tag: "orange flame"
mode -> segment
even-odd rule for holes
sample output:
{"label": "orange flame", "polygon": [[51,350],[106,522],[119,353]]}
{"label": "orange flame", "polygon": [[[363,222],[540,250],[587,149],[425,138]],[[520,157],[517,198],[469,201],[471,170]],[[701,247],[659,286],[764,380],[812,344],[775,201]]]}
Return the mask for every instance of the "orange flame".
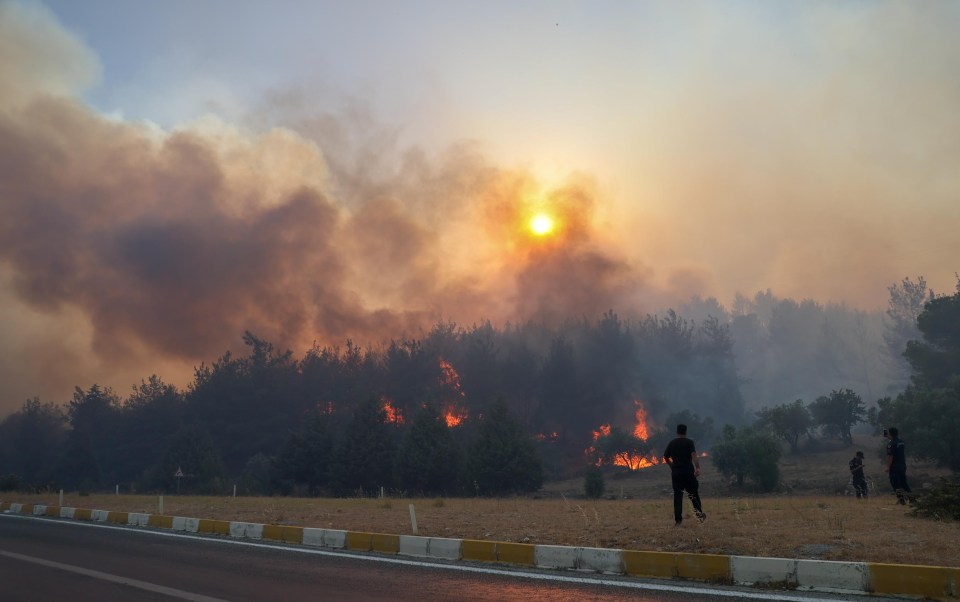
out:
{"label": "orange flame", "polygon": [[404,418],[399,409],[394,408],[390,399],[382,395],[381,399],[387,422],[399,426],[404,424]]}
{"label": "orange flame", "polygon": [[442,375],[441,383],[447,386],[460,397],[466,396],[462,390],[461,381],[459,375],[451,364],[443,358],[439,358],[439,364],[443,377]]}
{"label": "orange flame", "polygon": [[660,464],[661,460],[654,455],[644,456],[637,454],[618,454],[613,460],[613,464],[617,466],[622,466],[634,470],[645,468]]}
{"label": "orange flame", "polygon": [[451,405],[446,411],[444,415],[444,419],[449,429],[460,425],[468,416],[466,409],[459,409]]}
{"label": "orange flame", "polygon": [[555,431],[548,434],[540,433],[535,438],[538,442],[542,442],[546,441],[550,443],[555,443],[558,441],[559,437],[558,433]]}
{"label": "orange flame", "polygon": [[634,400],[634,403],[637,408],[635,413],[636,425],[634,428],[634,434],[638,439],[647,440],[649,436],[649,431],[646,423],[647,415],[645,408],[642,402],[638,400]]}
{"label": "orange flame", "polygon": [[448,391],[454,394],[455,399],[448,404],[444,413],[444,418],[448,427],[451,428],[461,425],[468,418],[468,414],[467,410],[456,406],[456,399],[461,399],[466,396],[462,389],[460,376],[454,368],[451,363],[442,358],[439,358],[439,365],[441,372],[440,384]]}
{"label": "orange flame", "polygon": [[599,425],[598,430],[592,431],[593,441],[597,441],[601,436],[610,436],[611,428],[610,424]]}

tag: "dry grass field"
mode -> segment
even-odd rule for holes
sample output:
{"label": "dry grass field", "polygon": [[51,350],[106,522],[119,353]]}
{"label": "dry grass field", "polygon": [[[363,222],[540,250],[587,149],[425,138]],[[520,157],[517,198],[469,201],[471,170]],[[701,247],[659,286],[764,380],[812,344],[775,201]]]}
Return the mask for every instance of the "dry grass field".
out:
{"label": "dry grass field", "polygon": [[[684,501],[688,518],[680,528],[673,527],[669,470],[657,466],[634,473],[607,475],[607,493],[614,499],[586,500],[582,495],[582,479],[550,484],[537,496],[495,499],[358,499],[164,496],[164,512],[169,515],[405,534],[411,533],[408,503],[415,506],[420,535],[534,543],[631,549],[949,566],[960,567],[960,522],[913,518],[904,507],[896,505],[875,452],[880,439],[862,439],[859,447],[829,450],[795,457],[786,456],[780,464],[787,493],[756,495],[733,490],[707,461],[703,461],[702,492],[708,519],[702,526],[691,517],[689,501]],[[68,506],[153,513],[158,512],[158,496],[67,494],[63,504]],[[868,471],[879,491],[864,502],[845,492],[847,479],[846,462],[857,448],[866,452]],[[907,471],[915,490],[944,472],[928,465],[912,464]],[[58,495],[3,495],[3,500],[56,504]]]}

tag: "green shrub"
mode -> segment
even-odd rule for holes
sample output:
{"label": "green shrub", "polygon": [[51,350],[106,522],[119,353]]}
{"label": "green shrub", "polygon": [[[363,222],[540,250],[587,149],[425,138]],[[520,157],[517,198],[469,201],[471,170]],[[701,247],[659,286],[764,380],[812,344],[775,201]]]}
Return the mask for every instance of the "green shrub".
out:
{"label": "green shrub", "polygon": [[601,470],[598,466],[592,465],[587,469],[584,482],[584,490],[586,497],[593,499],[597,499],[604,495],[605,489],[605,482],[603,474]]}
{"label": "green shrub", "polygon": [[960,521],[960,477],[940,478],[935,485],[919,494],[910,496],[909,501],[911,508],[911,513],[916,516],[941,520],[951,519]]}

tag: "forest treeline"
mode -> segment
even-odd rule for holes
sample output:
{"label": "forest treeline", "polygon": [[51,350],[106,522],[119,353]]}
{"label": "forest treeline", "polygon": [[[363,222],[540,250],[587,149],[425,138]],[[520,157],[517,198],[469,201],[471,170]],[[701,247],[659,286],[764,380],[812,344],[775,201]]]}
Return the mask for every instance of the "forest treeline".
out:
{"label": "forest treeline", "polygon": [[729,311],[713,299],[695,299],[678,310],[629,322],[613,312],[555,327],[531,322],[497,328],[488,322],[468,327],[440,322],[421,337],[396,340],[377,349],[354,346],[315,346],[300,357],[246,332],[246,354],[225,353],[211,364],[197,367],[192,381],[183,391],[152,375],[123,396],[104,384],[78,387],[66,405],[31,399],[0,423],[0,474],[16,475],[21,486],[75,489],[173,490],[177,468],[186,474],[178,485],[193,491],[221,491],[235,483],[247,492],[372,493],[380,487],[406,492],[489,495],[537,488],[542,481],[581,468],[602,424],[630,433],[642,407],[651,433],[679,414],[707,424],[747,427],[755,422],[757,410],[853,389],[879,402],[872,416],[894,417],[920,392],[916,382],[907,387],[917,357],[928,351],[909,342],[925,338],[923,308],[953,297],[935,297],[921,278],[891,285],[889,309],[883,314],[777,298],[768,292],[736,300]]}

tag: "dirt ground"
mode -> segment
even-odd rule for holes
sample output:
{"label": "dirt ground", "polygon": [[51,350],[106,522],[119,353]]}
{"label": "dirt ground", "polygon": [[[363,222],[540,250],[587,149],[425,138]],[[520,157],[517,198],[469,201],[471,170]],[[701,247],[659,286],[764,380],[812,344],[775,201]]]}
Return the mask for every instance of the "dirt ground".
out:
{"label": "dirt ground", "polygon": [[[164,496],[164,513],[168,515],[403,534],[412,534],[408,504],[414,504],[419,535],[517,542],[645,550],[881,562],[959,567],[956,542],[960,540],[960,522],[914,518],[901,506],[897,506],[872,448],[880,443],[871,439],[856,447],[786,458],[780,463],[786,492],[766,495],[747,494],[733,488],[704,460],[701,491],[708,519],[702,526],[692,517],[689,501],[685,501],[686,519],[679,529],[673,525],[669,470],[658,466],[631,473],[609,473],[606,480],[608,499],[588,500],[582,496],[582,479],[549,484],[535,496],[510,498],[360,499]],[[74,493],[63,497],[66,506],[151,513],[158,513],[158,496],[94,495],[81,497]],[[861,502],[848,493],[846,462],[856,449],[864,449],[875,495]],[[946,472],[928,465],[912,464],[907,471],[915,490]],[[18,502],[56,504],[58,495],[1,495],[0,499]]]}

